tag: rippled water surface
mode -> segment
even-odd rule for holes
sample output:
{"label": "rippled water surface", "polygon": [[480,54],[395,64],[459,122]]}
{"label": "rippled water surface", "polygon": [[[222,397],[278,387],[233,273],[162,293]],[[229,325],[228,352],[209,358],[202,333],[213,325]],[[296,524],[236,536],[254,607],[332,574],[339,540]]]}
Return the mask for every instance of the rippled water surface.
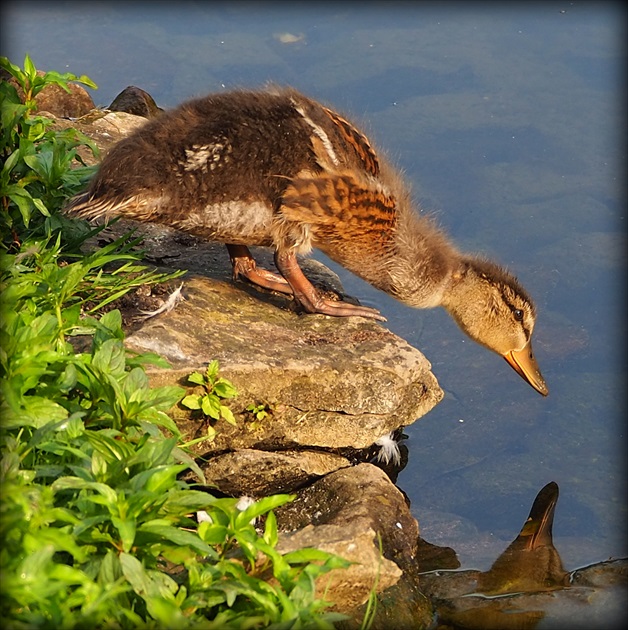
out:
{"label": "rippled water surface", "polygon": [[384,312],[390,328],[426,354],[446,395],[443,403],[406,430],[410,461],[397,482],[409,497],[427,541],[455,547],[464,567],[486,568],[517,534],[539,489],[553,479],[561,489],[554,527],[555,542],[567,569],[626,554],[626,438],[625,277],[626,261],[625,132],[623,16],[617,3],[590,3],[281,3],[35,3],[22,1],[3,4],[2,53],[21,65],[27,51],[39,68],[89,75],[99,86],[93,100],[106,107],[125,86],[136,85],[150,92],[160,106],[169,107],[193,96],[236,86],[258,87],[267,81],[291,85],[351,115],[404,172],[424,210],[433,211],[462,249],[484,252],[513,269],[537,302],[539,314],[534,348],[551,391],[546,400],[532,390],[497,356],[469,341],[442,310],[417,311],[403,306],[335,266],[349,292]]}

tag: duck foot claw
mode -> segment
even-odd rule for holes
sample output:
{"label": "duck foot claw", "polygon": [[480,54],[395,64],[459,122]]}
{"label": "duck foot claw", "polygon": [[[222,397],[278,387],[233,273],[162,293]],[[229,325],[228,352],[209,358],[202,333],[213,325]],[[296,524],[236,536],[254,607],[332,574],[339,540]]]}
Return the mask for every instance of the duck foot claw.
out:
{"label": "duck foot claw", "polygon": [[253,284],[274,291],[291,295],[293,292],[289,283],[280,275],[263,268],[258,267],[250,252],[246,246],[236,245],[227,245],[233,269],[234,281],[241,277],[246,279]]}
{"label": "duck foot claw", "polygon": [[379,321],[388,321],[380,312],[373,308],[351,304],[346,302],[329,300],[318,297],[318,291],[315,296],[311,296],[295,295],[295,298],[307,312],[339,317],[357,316],[372,319]]}

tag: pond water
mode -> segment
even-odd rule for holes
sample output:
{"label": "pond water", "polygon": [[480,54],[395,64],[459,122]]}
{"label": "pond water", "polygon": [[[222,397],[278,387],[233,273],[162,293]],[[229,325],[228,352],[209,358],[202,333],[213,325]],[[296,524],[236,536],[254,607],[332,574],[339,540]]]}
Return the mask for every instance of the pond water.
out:
{"label": "pond water", "polygon": [[191,97],[232,87],[258,87],[268,81],[292,85],[350,115],[405,173],[423,210],[433,212],[462,249],[484,253],[513,269],[535,299],[539,313],[534,350],[550,389],[549,398],[540,397],[500,358],[468,340],[443,310],[416,311],[403,306],[331,263],[349,293],[386,314],[388,327],[426,354],[447,397],[433,411],[405,430],[410,461],[398,478],[427,541],[456,548],[463,567],[486,569],[518,532],[538,491],[549,481],[557,481],[561,491],[554,524],[555,542],[567,570],[626,554],[626,358],[625,291],[626,249],[625,140],[624,63],[625,17],[616,3],[291,3],[189,2],[167,3],[39,3],[22,1],[3,3],[2,53],[21,66],[26,52],[39,68],[87,75],[100,86],[93,96],[104,107],[128,84],[146,89],[163,108]]}

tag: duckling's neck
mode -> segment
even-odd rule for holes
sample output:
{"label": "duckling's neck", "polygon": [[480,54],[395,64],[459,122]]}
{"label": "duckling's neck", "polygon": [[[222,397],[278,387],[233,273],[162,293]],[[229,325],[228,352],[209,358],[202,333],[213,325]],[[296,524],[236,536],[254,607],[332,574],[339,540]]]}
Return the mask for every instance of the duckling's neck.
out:
{"label": "duckling's neck", "polygon": [[462,258],[460,254],[436,225],[429,218],[410,215],[401,215],[394,246],[394,253],[388,261],[388,275],[391,285],[387,291],[406,304],[416,308],[430,308],[445,305],[451,288],[453,276],[462,265]]}

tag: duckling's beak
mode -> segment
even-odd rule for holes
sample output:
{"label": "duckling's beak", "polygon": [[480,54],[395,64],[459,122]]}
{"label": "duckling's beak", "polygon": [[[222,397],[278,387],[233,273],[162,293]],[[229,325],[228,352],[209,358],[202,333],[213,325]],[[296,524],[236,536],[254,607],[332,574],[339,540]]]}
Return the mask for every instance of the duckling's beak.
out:
{"label": "duckling's beak", "polygon": [[510,351],[503,355],[506,360],[516,372],[543,396],[547,396],[549,391],[532,351],[530,340],[521,350],[515,351]]}

